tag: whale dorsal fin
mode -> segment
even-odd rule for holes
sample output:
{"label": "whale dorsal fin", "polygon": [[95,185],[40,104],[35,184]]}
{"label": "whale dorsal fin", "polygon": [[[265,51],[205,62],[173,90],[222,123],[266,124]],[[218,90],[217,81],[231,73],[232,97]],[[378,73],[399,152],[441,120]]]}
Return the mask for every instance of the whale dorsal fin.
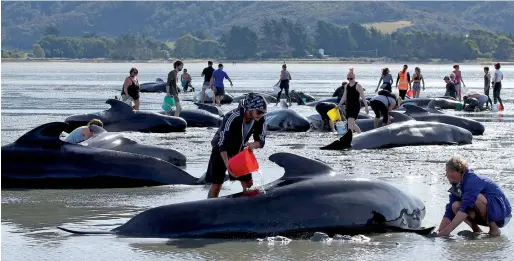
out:
{"label": "whale dorsal fin", "polygon": [[115,99],[109,99],[105,102],[111,106],[111,108],[107,110],[108,112],[113,113],[120,113],[124,114],[131,115],[135,113],[132,107],[125,103],[119,100]]}
{"label": "whale dorsal fin", "polygon": [[165,82],[160,78],[156,78],[155,82]]}
{"label": "whale dorsal fin", "polygon": [[298,155],[284,152],[279,152],[281,153],[276,153],[270,156],[269,160],[284,168],[285,172],[281,180],[302,179],[306,179],[321,175],[326,175],[332,173],[333,169],[324,163],[318,160],[315,160]]}
{"label": "whale dorsal fin", "polygon": [[399,112],[393,111],[392,111],[388,114],[394,118],[394,122],[403,122],[411,120],[416,120],[411,117],[405,114]]}
{"label": "whale dorsal fin", "polygon": [[437,109],[435,105],[436,101],[440,101],[442,99],[437,98],[432,100],[428,103],[427,108],[427,110],[432,113],[437,113],[441,114],[444,112],[441,112],[441,111]]}
{"label": "whale dorsal fin", "polygon": [[404,107],[406,110],[406,114],[415,113],[428,113],[428,111],[418,106],[411,104],[405,104]]}
{"label": "whale dorsal fin", "polygon": [[61,133],[70,126],[66,123],[62,122],[51,122],[39,126],[33,129],[26,133],[15,141],[16,144],[20,144],[35,145],[42,142],[54,142],[58,143],[62,142],[60,138]]}

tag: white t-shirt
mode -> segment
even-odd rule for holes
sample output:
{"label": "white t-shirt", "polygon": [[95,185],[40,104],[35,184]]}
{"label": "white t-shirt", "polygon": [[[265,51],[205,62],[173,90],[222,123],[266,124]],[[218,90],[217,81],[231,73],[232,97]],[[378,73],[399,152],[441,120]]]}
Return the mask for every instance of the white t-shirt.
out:
{"label": "white t-shirt", "polygon": [[[503,73],[499,70],[496,70],[495,72],[495,76],[494,76],[492,81],[495,82],[501,82],[503,77]],[[494,80],[495,79],[497,80]]]}
{"label": "white t-shirt", "polygon": [[382,102],[388,109],[390,105],[396,102],[395,99],[391,97],[387,97],[383,95],[376,95],[378,96],[374,96],[371,100],[378,100]]}

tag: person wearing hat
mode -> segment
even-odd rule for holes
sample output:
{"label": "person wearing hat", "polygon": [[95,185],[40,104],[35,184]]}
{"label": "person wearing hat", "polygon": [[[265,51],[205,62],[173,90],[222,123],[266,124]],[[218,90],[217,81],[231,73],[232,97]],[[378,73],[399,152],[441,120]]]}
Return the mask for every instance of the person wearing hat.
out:
{"label": "person wearing hat", "polygon": [[444,79],[444,80],[446,83],[446,89],[445,96],[447,96],[452,97],[456,99],[457,97],[457,91],[455,85],[456,84],[452,81],[451,80],[449,76],[445,76]]}
{"label": "person wearing hat", "polygon": [[69,143],[76,144],[84,141],[90,138],[96,133],[104,132],[102,120],[101,122],[99,119],[91,119],[86,126],[82,126],[75,129],[70,133],[68,134],[64,140],[64,141]]}
{"label": "person wearing hat", "polygon": [[[265,145],[266,132],[265,115],[267,111],[267,105],[266,101],[262,96],[255,93],[250,93],[242,100],[237,108],[225,114],[222,123],[218,129],[211,142],[212,148],[205,180],[208,183],[212,183],[208,194],[208,198],[214,198],[218,196],[225,179],[225,172],[228,170],[230,180],[240,180],[244,193],[249,193],[248,189],[253,185],[252,174],[250,173],[236,178],[231,173],[228,167],[230,158],[242,151],[245,147],[251,150],[261,148]],[[248,142],[251,135],[253,136],[254,142]]]}
{"label": "person wearing hat", "polygon": [[437,232],[437,236],[449,236],[452,231],[463,222],[469,225],[474,232],[481,232],[479,225],[489,227],[489,236],[497,236],[501,235],[500,229],[508,224],[512,216],[512,208],[508,199],[499,186],[492,180],[485,176],[475,174],[474,170],[469,168],[468,162],[463,158],[459,156],[454,156],[446,162],[446,177],[452,186],[450,189],[449,202],[446,206],[445,212]]}

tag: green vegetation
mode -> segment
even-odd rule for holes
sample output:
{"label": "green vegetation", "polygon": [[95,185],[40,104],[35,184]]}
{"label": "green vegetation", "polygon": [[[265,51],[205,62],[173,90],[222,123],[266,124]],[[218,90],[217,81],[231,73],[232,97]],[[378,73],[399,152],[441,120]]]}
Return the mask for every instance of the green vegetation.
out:
{"label": "green vegetation", "polygon": [[398,21],[394,22],[383,22],[367,24],[363,24],[366,28],[370,29],[373,27],[379,31],[383,33],[391,33],[395,32],[399,29],[405,28],[413,26],[413,23],[410,21]]}
{"label": "green vegetation", "polygon": [[[234,25],[249,28],[257,33],[265,19],[276,20],[287,18],[293,21],[299,20],[305,24],[310,35],[314,35],[316,31],[316,24],[318,20],[341,26],[347,26],[352,22],[362,24],[403,21],[411,21],[413,25],[398,29],[402,32],[413,30],[444,33],[465,33],[473,29],[486,29],[495,32],[514,32],[514,2],[505,1],[487,2],[419,2],[349,1],[331,2],[313,1],[309,2],[287,1],[224,1],[206,2],[176,1],[172,2],[82,1],[57,1],[53,2],[31,1],[2,2],[2,49],[13,49],[32,50],[32,44],[39,40],[47,27],[55,27],[65,36],[82,37],[85,32],[94,32],[97,36],[114,37],[124,34],[135,34],[152,37],[162,42],[172,40],[189,33],[200,39],[205,39],[194,33],[198,30],[207,30],[210,39],[217,39]],[[382,30],[376,23],[377,29]]]}
{"label": "green vegetation", "polygon": [[[311,34],[305,25],[299,20],[294,21],[286,19],[276,20],[265,19],[257,32],[247,27],[233,26],[218,39],[210,39],[207,31],[197,31],[180,36],[173,43],[174,49],[170,48],[170,42],[160,42],[148,36],[131,34],[126,34],[116,37],[100,37],[94,34],[88,33],[81,37],[60,36],[59,29],[47,27],[43,36],[32,47],[32,55],[37,58],[107,58],[121,60],[137,60],[166,59],[173,57],[185,59],[204,58],[225,58],[233,60],[256,59],[324,58],[329,57],[377,58],[384,57],[400,60],[423,61],[432,61],[438,59],[449,61],[475,60],[479,58],[506,61],[514,59],[514,35],[497,34],[482,30],[472,30],[465,34],[449,34],[419,31],[397,32],[391,34],[383,33],[373,27],[368,28],[355,23],[345,27],[322,21],[317,21],[315,33]],[[319,49],[324,49],[324,55],[320,55]]]}

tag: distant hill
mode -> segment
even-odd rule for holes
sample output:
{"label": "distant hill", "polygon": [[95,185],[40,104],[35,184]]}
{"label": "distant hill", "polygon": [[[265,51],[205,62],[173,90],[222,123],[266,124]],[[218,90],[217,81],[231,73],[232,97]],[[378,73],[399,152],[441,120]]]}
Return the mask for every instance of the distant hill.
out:
{"label": "distant hill", "polygon": [[292,19],[299,19],[313,30],[318,19],[340,25],[347,25],[354,22],[366,25],[374,24],[378,28],[388,32],[398,29],[403,31],[415,29],[439,32],[466,32],[471,29],[483,29],[507,32],[514,32],[514,2],[299,2],[258,2],[250,1],[228,2],[98,2],[2,2],[2,48],[10,48],[31,49],[33,43],[39,39],[46,26],[53,26],[59,29],[61,35],[70,36],[81,36],[85,33],[94,33],[100,36],[115,36],[131,32],[150,35],[162,41],[175,39],[183,34],[207,29],[211,37],[217,37],[234,25],[247,26],[258,31],[264,18],[275,19],[285,18]]}

